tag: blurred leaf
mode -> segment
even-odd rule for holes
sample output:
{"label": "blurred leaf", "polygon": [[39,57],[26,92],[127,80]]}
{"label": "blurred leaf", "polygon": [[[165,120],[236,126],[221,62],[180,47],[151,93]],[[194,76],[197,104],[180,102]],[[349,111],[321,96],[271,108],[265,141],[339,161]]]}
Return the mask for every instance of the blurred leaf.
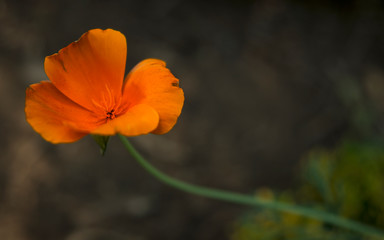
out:
{"label": "blurred leaf", "polygon": [[99,146],[100,148],[100,152],[102,156],[103,154],[103,157],[106,151],[107,145],[109,138],[109,136],[93,135],[92,136],[95,141]]}
{"label": "blurred leaf", "polygon": [[[281,192],[265,189],[256,192],[258,196],[281,201],[320,208],[363,223],[384,229],[384,206],[383,202],[384,196],[384,143],[379,141],[359,141],[345,140],[334,148],[328,149],[313,149],[304,159],[301,169],[299,186],[295,189],[289,191]],[[278,240],[283,239],[354,240],[370,240],[374,238],[363,237],[316,220],[281,212],[274,212],[264,209],[250,213],[241,220],[235,228],[232,240]]]}

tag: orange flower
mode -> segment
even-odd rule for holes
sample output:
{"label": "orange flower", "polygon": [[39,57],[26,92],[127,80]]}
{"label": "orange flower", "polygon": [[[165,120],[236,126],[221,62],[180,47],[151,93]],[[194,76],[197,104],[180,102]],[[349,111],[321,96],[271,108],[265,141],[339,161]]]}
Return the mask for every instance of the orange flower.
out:
{"label": "orange flower", "polygon": [[147,59],[142,61],[134,67],[124,80],[124,76],[126,61],[126,40],[123,34],[111,29],[104,30],[96,29],[87,32],[80,39],[54,54],[45,58],[45,72],[50,80],[31,85],[26,91],[26,119],[33,128],[37,132],[46,140],[53,143],[66,143],[76,141],[88,134],[108,136],[119,133],[126,136],[133,136],[150,133],[161,134],[167,133],[175,124],[183,106],[184,96],[182,89],[178,86],[179,82],[165,66],[165,62],[155,59]]}

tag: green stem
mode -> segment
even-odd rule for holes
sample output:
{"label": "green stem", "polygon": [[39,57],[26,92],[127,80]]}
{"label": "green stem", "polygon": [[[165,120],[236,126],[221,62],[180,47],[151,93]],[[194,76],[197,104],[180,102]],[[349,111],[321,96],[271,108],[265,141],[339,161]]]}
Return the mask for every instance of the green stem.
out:
{"label": "green stem", "polygon": [[384,239],[384,231],[375,228],[364,224],[347,219],[337,215],[322,211],[295,205],[272,200],[265,200],[254,196],[250,196],[227,191],[203,187],[191,184],[178,180],[167,175],[157,169],[144,159],[135,149],[127,139],[127,138],[121,135],[118,135],[126,148],[129,152],[138,162],[144,168],[155,177],[159,180],[180,190],[202,196],[234,203],[267,208],[303,216],[315,219],[362,234],[367,236],[378,237]]}

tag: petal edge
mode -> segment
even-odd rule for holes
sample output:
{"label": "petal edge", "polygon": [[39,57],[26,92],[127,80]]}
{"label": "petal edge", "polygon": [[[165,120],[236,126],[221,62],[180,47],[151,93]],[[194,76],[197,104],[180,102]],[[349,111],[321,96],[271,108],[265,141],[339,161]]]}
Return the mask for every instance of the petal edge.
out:
{"label": "petal edge", "polygon": [[184,101],[184,92],[179,86],[179,81],[170,71],[167,67],[164,61],[156,59],[146,59],[137,64],[126,77],[124,89],[123,93],[123,97],[127,102],[131,101],[131,104],[146,104],[155,109],[158,113],[160,118],[159,121],[159,125],[150,133],[159,134],[164,134],[171,130],[176,123],[182,109]]}
{"label": "petal edge", "polygon": [[123,82],[124,78],[126,57],[127,50],[125,36],[118,31],[110,29],[103,30],[99,29],[93,29],[82,35],[79,40],[72,43],[55,54],[46,57],[44,65],[47,76],[57,89],[72,100],[90,110],[93,110],[99,106],[107,108],[120,101]]}
{"label": "petal edge", "polygon": [[[46,140],[53,143],[66,143],[73,142],[78,140],[87,134],[87,130],[95,127],[94,123],[88,120],[84,121],[82,120],[92,118],[92,114],[90,112],[73,102],[57,90],[51,82],[44,82],[33,84],[26,89],[26,99],[25,106],[26,120],[32,127],[39,134]],[[71,125],[76,125],[80,130],[82,127],[85,131],[80,131],[72,127]]]}

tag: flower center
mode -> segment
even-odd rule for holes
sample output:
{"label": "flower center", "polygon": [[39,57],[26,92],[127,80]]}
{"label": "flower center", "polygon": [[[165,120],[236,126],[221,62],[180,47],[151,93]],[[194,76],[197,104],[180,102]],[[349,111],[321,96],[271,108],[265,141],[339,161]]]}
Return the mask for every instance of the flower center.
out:
{"label": "flower center", "polygon": [[115,111],[114,109],[111,110],[106,113],[106,119],[109,120],[114,120],[112,119],[116,118]]}

